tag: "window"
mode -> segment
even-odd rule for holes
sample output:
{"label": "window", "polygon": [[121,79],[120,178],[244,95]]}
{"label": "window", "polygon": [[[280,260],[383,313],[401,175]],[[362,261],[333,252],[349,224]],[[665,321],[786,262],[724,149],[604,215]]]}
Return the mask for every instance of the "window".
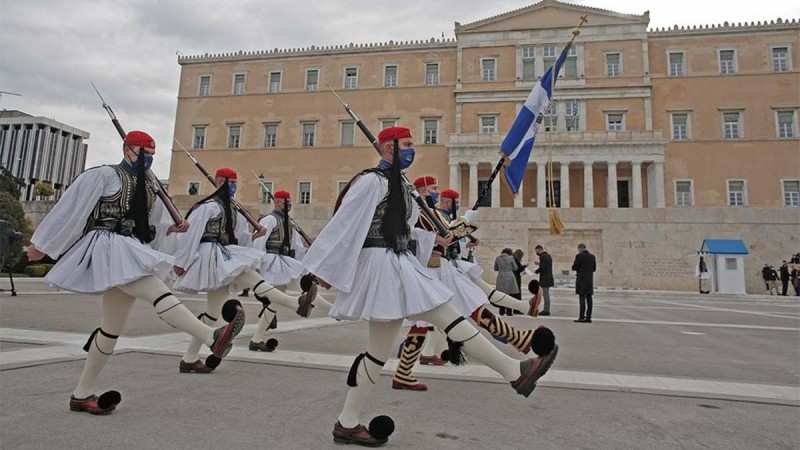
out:
{"label": "window", "polygon": [[783,180],[784,206],[800,206],[800,180]]}
{"label": "window", "polygon": [[624,113],[615,112],[617,113],[607,113],[607,131],[624,131]]}
{"label": "window", "polygon": [[558,132],[558,122],[557,118],[558,114],[557,101],[551,101],[549,105],[545,108],[542,115],[543,119],[542,125],[546,132]]}
{"label": "window", "polygon": [[480,133],[485,134],[492,134],[496,133],[496,126],[497,116],[480,116]]}
{"label": "window", "polygon": [[358,84],[358,68],[354,67],[345,68],[345,78],[344,89],[356,89]]}
{"label": "window", "polygon": [[302,131],[302,136],[301,145],[304,147],[313,147],[315,144],[315,131],[316,123],[301,123]]}
{"label": "window", "polygon": [[205,75],[200,77],[198,96],[210,96],[211,80],[211,75]]}
{"label": "window", "polygon": [[423,128],[424,144],[438,144],[438,119],[424,119],[423,122]]}
{"label": "window", "polygon": [[740,123],[741,114],[738,112],[723,112],[723,135],[725,139],[737,139],[741,138]]}
{"label": "window", "polygon": [[341,122],[341,146],[354,146],[354,122],[350,121]]}
{"label": "window", "polygon": [[684,52],[668,52],[669,76],[685,76],[684,65]]}
{"label": "window", "polygon": [[782,72],[789,71],[789,56],[788,47],[774,47],[771,49],[772,57],[772,66],[774,72]]}
{"label": "window", "polygon": [[529,81],[535,80],[535,46],[523,46],[522,49],[522,80]]}
{"label": "window", "polygon": [[672,128],[672,140],[685,140],[689,139],[688,118],[688,113],[671,113]]}
{"label": "window", "polygon": [[727,270],[734,271],[738,270],[737,258],[725,258],[725,269]]}
{"label": "window", "polygon": [[426,71],[425,80],[426,85],[439,85],[439,63],[426,63],[425,68]]}
{"label": "window", "polygon": [[234,74],[233,93],[235,95],[243,94],[245,91],[245,74]]}
{"label": "window", "polygon": [[396,87],[398,79],[398,65],[385,65],[384,68],[384,87]]}
{"label": "window", "polygon": [[379,129],[382,130],[386,128],[392,127],[396,125],[397,120],[395,119],[381,119]]}
{"label": "window", "polygon": [[299,182],[298,190],[299,194],[300,204],[311,204],[312,187],[311,182]]}
{"label": "window", "polygon": [[239,148],[240,146],[241,137],[242,129],[242,125],[229,125],[228,130],[229,134],[228,143],[228,148]]}
{"label": "window", "polygon": [[[269,195],[259,183],[259,188],[261,193],[260,196],[260,202],[263,203],[268,204],[272,203]],[[260,175],[259,178],[264,185],[268,188],[270,192],[273,192],[274,190],[272,181],[263,181],[263,175]]]}
{"label": "window", "polygon": [[795,121],[795,111],[776,111],[777,121],[777,134],[778,138],[791,138],[795,137],[794,125]]}
{"label": "window", "polygon": [[337,184],[337,198],[348,184],[348,181],[338,181]]}
{"label": "window", "polygon": [[564,78],[577,78],[577,46],[571,46],[567,54],[567,57],[564,62],[563,72]]}
{"label": "window", "polygon": [[264,123],[265,132],[265,136],[264,147],[277,147],[278,142],[278,138],[277,134],[278,130],[278,123]]}
{"label": "window", "polygon": [[306,91],[317,91],[319,86],[319,69],[308,69],[306,72]]}
{"label": "window", "polygon": [[735,50],[729,49],[725,50],[718,50],[718,57],[720,74],[726,75],[731,74],[735,74],[736,72]]}
{"label": "window", "polygon": [[745,206],[745,180],[728,180],[728,206]]}
{"label": "window", "polygon": [[606,56],[606,72],[608,77],[619,77],[622,75],[621,68],[621,53],[607,53]]}
{"label": "window", "polygon": [[206,132],[206,126],[193,126],[194,132],[192,147],[194,149],[201,149],[205,148]]}
{"label": "window", "polygon": [[269,92],[272,93],[281,92],[282,73],[279,71],[274,71],[269,73]]}
{"label": "window", "polygon": [[189,182],[188,185],[187,191],[188,195],[198,195],[200,190],[200,182]]}
{"label": "window", "polygon": [[482,58],[481,61],[482,81],[496,81],[496,58]]}
{"label": "window", "polygon": [[566,131],[580,131],[579,104],[577,100],[567,100],[565,104],[566,108],[565,115],[566,113]]}
{"label": "window", "polygon": [[692,191],[692,180],[685,180],[683,181],[675,181],[675,206],[693,206]]}

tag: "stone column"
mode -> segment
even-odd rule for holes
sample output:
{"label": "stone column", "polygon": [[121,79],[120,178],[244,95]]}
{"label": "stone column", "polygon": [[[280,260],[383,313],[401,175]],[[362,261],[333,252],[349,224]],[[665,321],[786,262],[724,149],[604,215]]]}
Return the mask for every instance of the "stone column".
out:
{"label": "stone column", "polygon": [[633,205],[634,208],[643,208],[642,188],[641,167],[641,162],[637,162],[633,161],[632,164],[632,177]]}
{"label": "stone column", "polygon": [[478,171],[478,162],[469,162],[469,203],[473,204],[477,201],[478,197],[478,181],[477,177]]}
{"label": "stone column", "polygon": [[607,190],[607,208],[618,208],[617,179],[617,162],[607,162],[607,175],[608,179]]}
{"label": "stone column", "polygon": [[499,208],[501,206],[500,197],[500,192],[502,183],[498,176],[493,183],[491,187],[491,207],[495,208]]}
{"label": "stone column", "polygon": [[524,207],[524,182],[520,184],[519,189],[515,197],[514,198],[514,208],[520,208]]}
{"label": "stone column", "polygon": [[546,174],[545,176],[546,162],[537,162],[537,192],[536,196],[537,200],[537,207],[542,208],[547,207],[546,194]]}
{"label": "stone column", "polygon": [[565,161],[560,163],[560,193],[561,199],[560,208],[569,208],[570,206],[569,171],[569,161]]}
{"label": "stone column", "polygon": [[458,163],[450,163],[450,173],[449,184],[447,187],[443,186],[443,182],[438,185],[443,190],[448,188],[461,192],[461,176],[460,167]]}
{"label": "stone column", "polygon": [[594,208],[594,202],[593,179],[593,162],[584,162],[584,208]]}
{"label": "stone column", "polygon": [[654,164],[655,177],[656,201],[656,208],[665,208],[664,176],[664,169],[662,161],[655,161]]}

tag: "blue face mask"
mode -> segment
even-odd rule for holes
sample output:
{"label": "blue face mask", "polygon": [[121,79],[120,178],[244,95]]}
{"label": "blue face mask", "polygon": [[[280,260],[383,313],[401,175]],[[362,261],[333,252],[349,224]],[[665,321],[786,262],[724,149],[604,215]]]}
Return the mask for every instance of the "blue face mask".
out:
{"label": "blue face mask", "polygon": [[154,159],[153,155],[148,154],[144,154],[144,157],[140,156],[137,160],[137,166],[143,163],[144,165],[145,170],[149,170],[152,164]]}
{"label": "blue face mask", "polygon": [[292,203],[288,202],[286,203],[285,204],[285,210],[287,213],[291,211],[292,207]]}
{"label": "blue face mask", "polygon": [[408,148],[400,150],[400,169],[407,169],[413,163],[415,155],[415,148]]}
{"label": "blue face mask", "polygon": [[439,200],[439,192],[431,192],[429,195],[433,203],[436,204]]}
{"label": "blue face mask", "polygon": [[237,190],[237,182],[232,181],[228,181],[228,187],[230,195],[232,198],[234,196]]}

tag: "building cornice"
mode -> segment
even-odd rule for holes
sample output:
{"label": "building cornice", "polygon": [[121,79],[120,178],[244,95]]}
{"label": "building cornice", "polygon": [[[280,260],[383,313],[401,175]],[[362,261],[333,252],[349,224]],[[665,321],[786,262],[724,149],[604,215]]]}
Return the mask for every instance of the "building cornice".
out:
{"label": "building cornice", "polygon": [[691,36],[711,34],[730,33],[745,33],[753,31],[779,31],[796,30],[800,29],[800,19],[793,18],[785,20],[778,18],[777,20],[752,22],[749,23],[745,22],[733,23],[725,22],[721,24],[682,26],[675,25],[670,27],[650,29],[647,33],[650,39],[674,37],[679,36]]}
{"label": "building cornice", "polygon": [[429,51],[433,49],[455,49],[457,44],[455,39],[440,39],[432,38],[428,40],[404,41],[392,41],[377,43],[362,43],[358,44],[352,43],[344,45],[315,46],[295,48],[248,51],[239,50],[238,52],[217,53],[209,54],[180,56],[177,62],[181,65],[216,62],[251,61],[300,57],[330,56],[375,53],[385,53],[389,51],[414,51],[418,50]]}

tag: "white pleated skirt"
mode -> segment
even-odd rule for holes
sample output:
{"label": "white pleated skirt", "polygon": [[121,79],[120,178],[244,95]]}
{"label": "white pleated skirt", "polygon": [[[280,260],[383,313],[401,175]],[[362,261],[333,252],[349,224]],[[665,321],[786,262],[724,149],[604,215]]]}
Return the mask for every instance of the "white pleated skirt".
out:
{"label": "white pleated skirt", "polygon": [[[486,295],[481,288],[471,281],[470,276],[466,271],[475,270],[470,266],[480,267],[474,264],[462,261],[458,261],[458,267],[454,266],[451,262],[441,258],[441,266],[437,268],[429,268],[442,283],[454,293],[453,297],[451,301],[461,315],[468,318],[476,309],[489,302]],[[421,321],[405,320],[403,326],[413,326],[426,327],[431,325],[427,322]]]}
{"label": "white pleated skirt", "polygon": [[199,245],[198,256],[185,270],[184,275],[177,278],[173,286],[176,290],[193,293],[216,289],[231,284],[235,278],[248,269],[257,269],[261,264],[264,253],[252,248],[235,245],[223,246],[217,243],[204,242]]}
{"label": "white pleated skirt", "polygon": [[278,285],[286,285],[290,283],[292,279],[298,278],[303,274],[304,270],[301,262],[288,256],[271,253],[268,253],[261,259],[260,272],[265,281],[273,286]]}
{"label": "white pleated skirt", "polygon": [[174,258],[156,250],[134,238],[124,236],[108,231],[95,230],[89,232],[64,254],[46,276],[45,281],[52,286],[73,292],[94,294],[103,292],[113,287],[124,285],[150,275],[154,275],[165,280],[172,269]]}
{"label": "white pleated skirt", "polygon": [[355,275],[352,291],[348,292],[340,291],[330,312],[331,317],[344,320],[388,321],[406,318],[428,311],[444,303],[453,296],[453,292],[440,282],[428,268],[422,266],[415,256],[409,253],[395,254],[391,250],[382,248],[361,249],[358,259],[358,269]]}

